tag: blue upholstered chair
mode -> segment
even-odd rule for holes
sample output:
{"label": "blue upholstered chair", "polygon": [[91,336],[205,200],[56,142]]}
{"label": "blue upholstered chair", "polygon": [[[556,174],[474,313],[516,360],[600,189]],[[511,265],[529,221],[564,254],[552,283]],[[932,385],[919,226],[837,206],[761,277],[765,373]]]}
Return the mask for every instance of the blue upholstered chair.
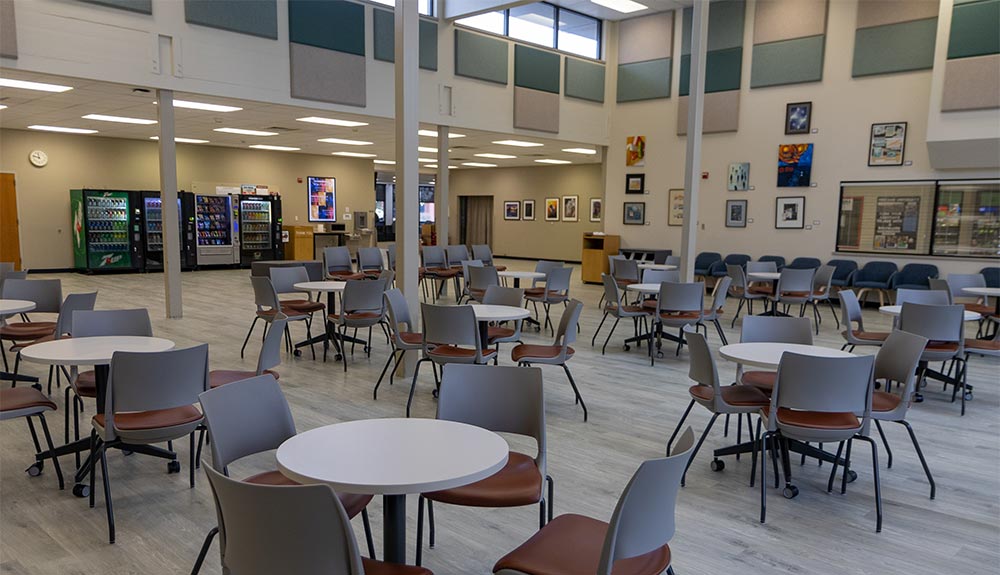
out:
{"label": "blue upholstered chair", "polygon": [[[795,257],[792,262],[785,266],[786,268],[795,269],[818,269],[823,265],[820,259],[809,257]],[[834,265],[831,261],[830,265]]]}
{"label": "blue upholstered chair", "polygon": [[765,262],[775,262],[777,270],[779,273],[785,266],[785,259],[783,256],[767,255],[759,257],[758,261]]}
{"label": "blue upholstered chair", "polygon": [[745,269],[747,263],[752,260],[751,256],[744,254],[729,254],[724,259],[713,264],[709,269],[709,274],[713,277],[720,278],[728,275],[727,265],[739,265]]}
{"label": "blue upholstered chair", "polygon": [[695,277],[700,276],[704,277],[709,275],[712,265],[722,260],[721,254],[714,252],[701,252],[696,257],[694,267]]}
{"label": "blue upholstered chair", "polygon": [[832,259],[826,263],[836,268],[832,282],[833,287],[843,288],[851,286],[856,272],[858,270],[858,266],[856,262],[852,260]]}
{"label": "blue upholstered chair", "polygon": [[987,286],[995,288],[1000,288],[1000,266],[996,266],[992,267],[985,267],[979,272],[985,277]]}
{"label": "blue upholstered chair", "polygon": [[902,269],[891,276],[889,285],[890,289],[904,289],[929,290],[929,279],[938,277],[938,270],[937,266],[930,264],[909,263],[904,265]]}
{"label": "blue upholstered chair", "polygon": [[868,293],[874,290],[879,294],[879,306],[886,305],[886,301],[891,301],[888,292],[893,275],[899,270],[894,262],[880,261],[873,261],[867,263],[860,269],[855,272],[852,283],[853,287],[859,288],[858,297],[859,301],[863,303]]}

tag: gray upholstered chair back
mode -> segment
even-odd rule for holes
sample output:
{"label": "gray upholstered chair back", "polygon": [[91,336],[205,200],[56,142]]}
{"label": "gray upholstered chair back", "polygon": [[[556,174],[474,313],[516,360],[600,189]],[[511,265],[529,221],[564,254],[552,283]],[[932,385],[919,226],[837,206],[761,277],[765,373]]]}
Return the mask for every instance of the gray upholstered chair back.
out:
{"label": "gray upholstered chair back", "polygon": [[250,277],[254,293],[255,303],[259,311],[271,310],[280,311],[280,303],[275,289],[269,277]]}
{"label": "gray upholstered chair back", "polygon": [[447,268],[448,266],[447,260],[444,248],[437,246],[424,246],[421,251],[422,259],[425,269],[434,269]]}
{"label": "gray upholstered chair back", "polygon": [[63,302],[57,321],[56,328],[54,334],[56,339],[60,338],[63,334],[72,333],[74,313],[78,311],[82,311],[93,310],[96,301],[97,293],[95,290],[94,292],[69,294]]}
{"label": "gray upholstered chair back", "polygon": [[919,335],[935,342],[963,342],[963,336],[964,306],[960,304],[952,305],[930,305],[915,303],[903,303],[897,326],[899,330]]}
{"label": "gray upholstered chair back", "polygon": [[617,280],[626,280],[636,282],[638,282],[640,278],[638,263],[636,260],[626,259],[616,261],[614,275]]}
{"label": "gray upholstered chair back", "polygon": [[464,245],[458,244],[460,245],[448,245],[446,248],[446,256],[450,267],[458,267],[464,261],[471,259],[467,247]]}
{"label": "gray upholstered chair back", "polygon": [[829,413],[849,413],[862,414],[860,433],[867,434],[872,404],[874,356],[824,357],[785,352],[781,357],[774,386],[768,420],[768,430],[776,429],[778,408]]}
{"label": "gray upholstered chair back", "polygon": [[563,353],[566,354],[566,348],[576,340],[577,334],[577,326],[583,307],[583,303],[574,299],[569,301],[561,317],[559,325],[556,331],[555,344],[563,346]]}
{"label": "gray upholstered chair back", "polygon": [[741,265],[727,264],[726,266],[728,277],[732,278],[732,288],[740,288],[745,290],[747,286],[747,282],[746,273]]}
{"label": "gray upholstered chair back", "polygon": [[342,271],[353,271],[351,257],[349,249],[345,246],[331,246],[324,248],[323,252],[325,268],[327,272]]}
{"label": "gray upholstered chair back", "polygon": [[281,350],[282,340],[287,323],[287,316],[279,312],[274,318],[268,331],[265,336],[258,358],[256,373],[259,375],[263,374],[265,370],[272,369],[281,364],[281,358],[280,354]]}
{"label": "gray upholstered chair back", "polygon": [[425,303],[421,303],[425,348],[434,348],[432,344],[438,344],[474,347],[481,350],[480,334],[472,306],[442,306]]}
{"label": "gray upholstered chair back", "polygon": [[115,336],[152,336],[153,332],[148,312],[144,307],[135,309],[107,310],[78,310],[73,313],[70,331],[75,337]]}
{"label": "gray upholstered chair back", "polygon": [[679,270],[665,270],[647,269],[642,271],[642,283],[650,283],[659,284],[665,282],[680,282],[680,274]]}
{"label": "gray upholstered chair back", "polygon": [[36,308],[27,313],[59,313],[62,302],[61,279],[41,279],[37,280],[19,279],[8,279],[4,282],[2,298],[32,301],[36,304]]}
{"label": "gray upholstered chair back", "polygon": [[805,317],[744,316],[741,330],[741,343],[753,343],[758,342],[813,345],[813,333],[810,320]]}
{"label": "gray upholstered chair back", "polygon": [[[388,314],[390,327],[393,333],[396,334],[400,331],[412,331],[414,327],[406,299],[399,289],[394,288],[384,291],[384,299]],[[405,326],[400,329],[400,325]]]}
{"label": "gray upholstered chair back", "polygon": [[377,247],[360,247],[358,250],[358,267],[359,271],[381,271],[383,268],[382,251]]}
{"label": "gray upholstered chair back", "polygon": [[752,262],[747,262],[745,270],[748,273],[772,273],[777,272],[777,266],[776,262],[770,261],[750,261]]}
{"label": "gray upholstered chair back", "polygon": [[[486,290],[490,287],[499,286],[499,277],[496,268],[491,266],[487,267],[482,266],[470,265],[466,275],[468,287],[471,289]],[[470,260],[474,262],[479,260]]]}
{"label": "gray upholstered chair back", "polygon": [[341,310],[342,314],[358,312],[382,312],[384,285],[382,280],[347,280],[343,294]]}
{"label": "gray upholstered chair back", "polygon": [[668,312],[698,312],[699,318],[691,318],[695,324],[703,313],[704,297],[704,282],[681,283],[677,282],[665,282],[660,285],[660,290],[657,302],[657,314]]}
{"label": "gray upholstered chair back", "polygon": [[896,291],[896,305],[902,305],[906,303],[915,303],[929,305],[950,305],[949,296],[947,292],[935,290],[920,290],[901,288]]}
{"label": "gray upholstered chair back", "polygon": [[486,244],[479,244],[477,245],[472,245],[472,257],[483,262],[487,266],[493,266],[493,257],[490,246]]}
{"label": "gray upholstered chair back", "polygon": [[503,305],[515,307],[521,307],[523,303],[524,288],[519,288],[505,287],[497,285],[489,285],[485,290],[485,294],[482,300],[482,304],[499,305]]}
{"label": "gray upholstered chair back", "polygon": [[304,295],[302,291],[295,289],[294,284],[311,281],[305,266],[298,266],[282,267],[276,266],[270,268],[269,272],[272,285],[274,290],[277,295],[294,293],[300,296]]}

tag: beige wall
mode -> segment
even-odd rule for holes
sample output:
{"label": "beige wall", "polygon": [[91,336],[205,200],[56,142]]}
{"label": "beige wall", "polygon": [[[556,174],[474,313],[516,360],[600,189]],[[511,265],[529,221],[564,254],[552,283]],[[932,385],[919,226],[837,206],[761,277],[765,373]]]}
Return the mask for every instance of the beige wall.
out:
{"label": "beige wall", "polygon": [[[35,269],[68,268],[73,266],[70,226],[69,190],[83,188],[150,190],[159,189],[158,148],[155,142],[10,130],[0,130],[0,171],[16,173],[16,181],[23,266]],[[179,144],[177,148],[178,187],[191,191],[193,182],[264,184],[279,188],[285,224],[307,225],[306,176],[337,177],[338,211],[342,214],[347,206],[353,211],[374,209],[373,166],[370,160],[353,159],[268,151],[244,150],[203,145]],[[45,168],[35,168],[28,161],[29,152],[36,149],[46,152],[50,161]]]}
{"label": "beige wall", "polygon": [[[589,222],[590,199],[603,197],[602,168],[598,163],[585,165],[472,169],[450,171],[450,210],[452,225],[450,229],[451,243],[457,243],[459,236],[459,196],[490,195],[494,197],[493,212],[493,255],[573,261],[579,261],[581,257],[582,236],[586,232],[600,230],[603,223]],[[545,197],[561,197],[565,195],[579,195],[579,222],[547,222],[544,218]],[[503,202],[521,200],[535,199],[535,221],[504,221]]]}

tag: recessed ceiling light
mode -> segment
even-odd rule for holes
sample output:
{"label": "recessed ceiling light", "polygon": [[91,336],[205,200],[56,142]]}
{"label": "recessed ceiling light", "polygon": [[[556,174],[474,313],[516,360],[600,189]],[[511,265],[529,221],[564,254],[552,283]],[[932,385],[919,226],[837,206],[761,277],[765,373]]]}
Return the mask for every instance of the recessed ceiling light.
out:
{"label": "recessed ceiling light", "polygon": [[418,163],[434,163],[438,160],[431,158],[418,158]]}
{"label": "recessed ceiling light", "polygon": [[631,0],[591,0],[592,3],[623,13],[630,13],[647,9],[647,6]]}
{"label": "recessed ceiling light", "polygon": [[81,117],[83,119],[132,124],[150,125],[158,123],[156,120],[152,120],[136,118],[97,114],[89,114]]}
{"label": "recessed ceiling light", "polygon": [[279,151],[297,151],[301,149],[297,147],[292,147],[272,145],[267,145],[257,144],[255,145],[249,145],[250,148],[266,150]]}
{"label": "recessed ceiling light", "polygon": [[355,140],[334,138],[324,138],[317,141],[321,142],[346,145],[358,146],[369,145],[373,145],[373,142]]}
{"label": "recessed ceiling light", "polygon": [[[209,140],[178,137],[175,137],[174,140],[177,143],[190,143],[194,144],[209,143]],[[153,140],[159,140],[158,136],[151,136],[150,139]]]}
{"label": "recessed ceiling light", "polygon": [[8,108],[8,106],[0,104],[0,110],[2,110]]}
{"label": "recessed ceiling light", "polygon": [[423,167],[435,169],[439,167],[438,166],[437,164],[428,164],[425,166]]}
{"label": "recessed ceiling light", "polygon": [[499,141],[493,141],[492,144],[503,145],[521,147],[539,147],[545,144],[534,142],[523,141],[517,140],[501,140]]}
{"label": "recessed ceiling light", "polygon": [[75,128],[40,125],[31,125],[27,128],[36,130],[56,132],[78,134],[92,134],[99,132],[96,130]]}
{"label": "recessed ceiling light", "polygon": [[436,153],[438,152],[438,148],[433,147],[419,146],[418,147],[418,151],[421,152],[432,153]]}
{"label": "recessed ceiling light", "polygon": [[463,162],[461,165],[469,167],[481,167],[485,168],[492,167],[497,167],[497,165],[495,164],[475,162]]}
{"label": "recessed ceiling light", "polygon": [[513,159],[518,156],[504,154],[490,153],[478,153],[473,156],[479,157],[495,159]]}
{"label": "recessed ceiling light", "polygon": [[295,119],[298,121],[318,124],[339,126],[346,127],[359,127],[368,125],[368,123],[364,122],[312,116]]}
{"label": "recessed ceiling light", "polygon": [[377,159],[372,161],[376,164],[389,165],[395,165],[396,162],[392,160],[383,160]]}
{"label": "recessed ceiling light", "polygon": [[362,153],[356,152],[341,151],[337,152],[333,152],[332,155],[342,156],[346,157],[367,158],[375,158],[377,154]]}
{"label": "recessed ceiling light", "polygon": [[278,135],[278,133],[274,132],[244,129],[234,128],[217,128],[213,131],[219,132],[255,136],[271,136]]}
{"label": "recessed ceiling light", "polygon": [[561,150],[564,152],[589,155],[593,155],[597,153],[596,149],[582,148],[567,148]]}
{"label": "recessed ceiling light", "polygon": [[0,87],[16,88],[23,89],[58,93],[65,92],[73,89],[73,87],[44,83],[19,80],[8,78],[0,78]]}
{"label": "recessed ceiling light", "polygon": [[174,107],[217,112],[233,112],[243,110],[243,108],[234,106],[222,105],[174,99],[173,102]]}
{"label": "recessed ceiling light", "polygon": [[537,163],[552,164],[571,164],[571,161],[555,159],[537,159],[533,161]]}
{"label": "recessed ceiling light", "polygon": [[[420,129],[417,134],[421,136],[432,137],[438,137],[438,132],[434,130]],[[455,138],[460,138],[467,136],[464,134],[449,132],[448,139]]]}

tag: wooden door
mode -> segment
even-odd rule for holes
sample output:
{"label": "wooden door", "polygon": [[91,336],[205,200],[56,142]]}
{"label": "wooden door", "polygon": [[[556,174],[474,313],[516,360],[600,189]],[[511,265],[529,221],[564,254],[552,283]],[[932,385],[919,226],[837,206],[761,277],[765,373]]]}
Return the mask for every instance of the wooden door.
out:
{"label": "wooden door", "polygon": [[21,270],[21,257],[19,241],[19,228],[14,173],[0,173],[0,261],[13,262],[16,270]]}

